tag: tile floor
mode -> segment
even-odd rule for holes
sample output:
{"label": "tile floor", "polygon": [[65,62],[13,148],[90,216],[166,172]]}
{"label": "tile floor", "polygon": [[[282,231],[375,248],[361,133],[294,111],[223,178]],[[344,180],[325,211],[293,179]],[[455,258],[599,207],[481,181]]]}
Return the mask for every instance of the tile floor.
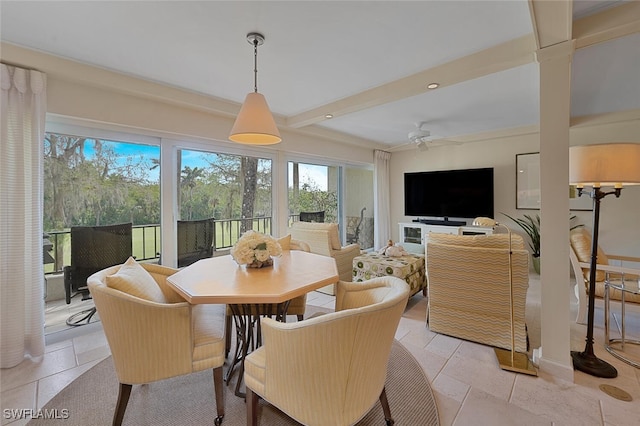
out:
{"label": "tile floor", "polygon": [[[640,423],[640,370],[618,361],[605,351],[602,345],[603,335],[603,317],[601,300],[596,306],[596,355],[612,364],[618,369],[619,375],[616,379],[599,379],[579,372],[575,372],[574,383],[565,382],[542,373],[535,377],[503,371],[499,368],[492,348],[446,336],[433,333],[425,326],[426,300],[419,294],[411,298],[395,337],[408,348],[422,366],[434,391],[442,425],[604,425],[611,426],[636,425]],[[69,383],[110,354],[99,322],[70,330],[60,329],[47,335],[46,355],[41,363],[25,361],[18,366],[1,372],[2,409],[11,408],[40,408]],[[610,397],[597,387],[603,383],[618,386],[633,396],[633,402],[624,402]],[[640,309],[627,309],[627,335],[640,335]],[[583,350],[586,327],[572,323],[572,350]],[[335,303],[334,297],[315,292],[308,296],[308,304],[333,308]],[[539,296],[539,281],[537,276],[532,276],[528,301]],[[13,421],[3,415],[2,424],[21,425],[28,423],[25,419]],[[48,313],[52,315],[64,311],[63,306]]]}

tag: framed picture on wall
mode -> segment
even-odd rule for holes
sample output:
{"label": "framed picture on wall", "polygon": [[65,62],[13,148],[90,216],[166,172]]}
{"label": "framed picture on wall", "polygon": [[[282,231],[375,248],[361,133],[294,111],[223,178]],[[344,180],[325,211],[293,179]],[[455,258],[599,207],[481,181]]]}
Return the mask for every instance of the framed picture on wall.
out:
{"label": "framed picture on wall", "polygon": [[[536,151],[535,153],[516,154],[516,209],[540,209],[540,154]],[[578,197],[576,188],[569,185],[568,190],[570,210],[592,210],[592,199],[585,195]]]}

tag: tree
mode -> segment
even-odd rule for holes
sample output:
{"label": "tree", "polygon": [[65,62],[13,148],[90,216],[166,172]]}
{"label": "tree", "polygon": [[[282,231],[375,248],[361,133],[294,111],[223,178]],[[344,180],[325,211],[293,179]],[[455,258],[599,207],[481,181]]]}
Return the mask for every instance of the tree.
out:
{"label": "tree", "polygon": [[253,221],[256,196],[257,182],[257,178],[258,158],[252,157],[242,157],[241,162],[241,168],[240,172],[243,177],[244,175],[241,215],[242,220],[241,225],[241,234],[253,228]]}
{"label": "tree", "polygon": [[188,166],[185,166],[182,171],[181,182],[181,188],[185,189],[187,194],[186,201],[186,216],[182,219],[189,220],[193,220],[193,209],[194,205],[193,195],[193,191],[199,181],[203,178],[204,174],[204,170],[198,167],[192,168]]}

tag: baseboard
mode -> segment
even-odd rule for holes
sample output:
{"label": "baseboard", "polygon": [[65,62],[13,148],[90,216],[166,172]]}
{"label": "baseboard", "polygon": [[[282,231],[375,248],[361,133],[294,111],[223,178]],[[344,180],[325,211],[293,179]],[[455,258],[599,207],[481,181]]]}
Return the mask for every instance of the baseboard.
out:
{"label": "baseboard", "polygon": [[572,383],[574,382],[574,370],[571,364],[561,364],[556,361],[550,360],[542,357],[542,348],[533,349],[533,362],[538,366],[539,370],[556,378]]}

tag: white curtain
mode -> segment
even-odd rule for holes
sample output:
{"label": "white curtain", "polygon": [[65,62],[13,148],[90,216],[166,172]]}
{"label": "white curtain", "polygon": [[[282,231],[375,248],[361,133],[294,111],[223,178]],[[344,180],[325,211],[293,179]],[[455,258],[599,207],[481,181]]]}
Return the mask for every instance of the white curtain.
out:
{"label": "white curtain", "polygon": [[0,363],[2,368],[9,368],[18,365],[27,355],[39,361],[44,354],[44,299],[43,240],[43,145],[46,105],[46,75],[36,71],[0,64],[1,70],[0,82],[2,90],[0,164],[0,297],[1,310]]}
{"label": "white curtain", "polygon": [[388,240],[391,239],[390,208],[390,163],[391,153],[379,150],[374,150],[374,216],[375,220],[374,241],[374,249],[377,250],[386,245]]}

